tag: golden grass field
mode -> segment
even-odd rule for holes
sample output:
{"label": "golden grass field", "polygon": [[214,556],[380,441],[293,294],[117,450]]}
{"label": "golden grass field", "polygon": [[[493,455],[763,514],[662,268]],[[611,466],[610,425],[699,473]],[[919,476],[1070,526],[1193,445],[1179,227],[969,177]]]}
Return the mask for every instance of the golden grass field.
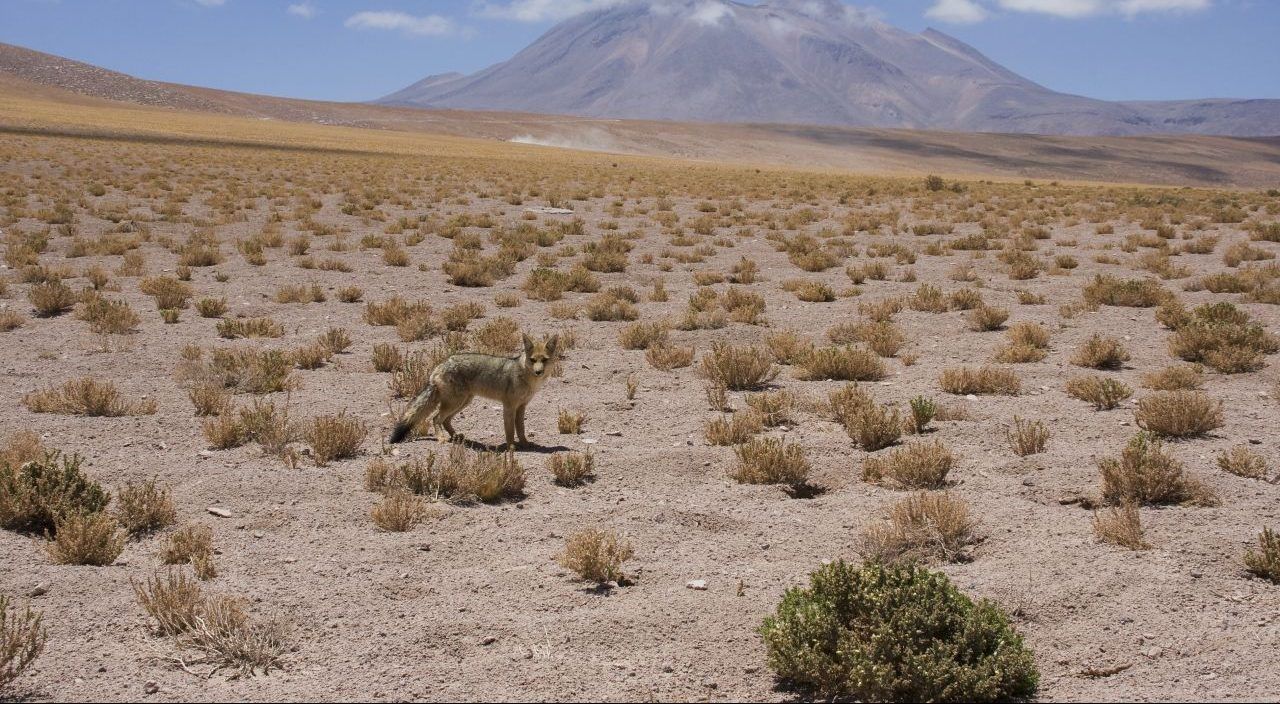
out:
{"label": "golden grass field", "polygon": [[[1038,700],[1268,699],[1280,686],[1274,663],[1280,621],[1279,440],[1280,192],[1036,180],[954,172],[876,177],[821,167],[566,150],[464,136],[182,112],[25,89],[0,91],[0,360],[0,526],[3,696],[24,699],[792,700],[826,696],[988,698],[1028,694],[1019,688],[927,690],[874,678],[811,677],[784,657],[777,623],[760,630],[786,593],[831,560],[942,573],[961,594],[991,601],[1007,626],[1000,671],[1035,666]],[[564,359],[528,410],[533,446],[501,454],[501,409],[480,398],[457,419],[467,443],[440,446],[427,434],[395,447],[382,440],[434,364],[460,349],[515,355],[522,333],[561,335]]]}

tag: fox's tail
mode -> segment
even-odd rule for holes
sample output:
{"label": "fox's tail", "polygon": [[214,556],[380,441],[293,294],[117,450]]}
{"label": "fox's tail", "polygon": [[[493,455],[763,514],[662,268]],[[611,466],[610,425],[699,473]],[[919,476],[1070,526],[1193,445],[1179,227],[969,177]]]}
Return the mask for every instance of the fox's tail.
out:
{"label": "fox's tail", "polygon": [[437,408],[439,404],[439,395],[434,384],[429,383],[425,389],[414,398],[397,423],[389,438],[389,442],[393,444],[403,442],[417,425],[431,415]]}

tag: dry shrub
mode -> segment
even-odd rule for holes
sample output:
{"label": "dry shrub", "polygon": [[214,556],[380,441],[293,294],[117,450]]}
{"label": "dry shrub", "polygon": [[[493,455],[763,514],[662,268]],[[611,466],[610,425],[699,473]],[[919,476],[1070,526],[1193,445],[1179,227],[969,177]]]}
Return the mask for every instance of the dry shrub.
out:
{"label": "dry shrub", "polygon": [[891,451],[885,456],[869,456],[863,460],[862,477],[864,481],[886,485],[893,488],[918,490],[944,488],[947,484],[946,478],[954,463],[954,456],[942,441],[919,441]]}
{"label": "dry shrub", "polygon": [[203,581],[217,577],[217,570],[213,560],[212,531],[208,525],[198,523],[185,525],[170,536],[160,554],[163,564],[190,564],[196,576]]}
{"label": "dry shrub", "polygon": [[1134,550],[1145,550],[1151,547],[1145,540],[1138,505],[1132,502],[1126,502],[1118,506],[1108,508],[1094,514],[1093,526],[1094,532],[1099,540]]}
{"label": "dry shrub", "polygon": [[283,336],[285,331],[283,325],[268,317],[263,318],[241,319],[222,319],[217,323],[216,328],[219,336],[227,339],[250,338],[277,338]]}
{"label": "dry shrub", "polygon": [[1100,369],[1119,369],[1123,363],[1130,360],[1131,356],[1118,339],[1104,336],[1094,333],[1076,352],[1070,362],[1078,366]]}
{"label": "dry shrub", "polygon": [[29,606],[20,611],[12,607],[8,597],[0,594],[0,691],[23,674],[43,651],[47,637],[46,629],[42,625],[43,613],[32,611]]}
{"label": "dry shrub", "polygon": [[664,345],[668,343],[670,327],[664,322],[640,322],[627,326],[621,330],[618,338],[620,346],[624,349],[632,350],[647,349],[656,345]]}
{"label": "dry shrub", "polygon": [[913,310],[924,312],[940,313],[948,311],[948,304],[941,289],[931,284],[921,283],[911,297],[907,299],[907,305]]}
{"label": "dry shrub", "polygon": [[174,524],[177,519],[177,513],[168,488],[159,486],[154,478],[138,484],[129,483],[118,493],[114,517],[130,536],[136,537],[160,530]]}
{"label": "dry shrub", "polygon": [[487,322],[477,330],[474,336],[476,349],[480,352],[502,356],[510,355],[521,349],[521,332],[518,324],[513,319],[503,316],[498,316]]}
{"label": "dry shrub", "polygon": [[970,329],[977,331],[992,331],[1000,329],[1008,318],[1009,314],[1006,309],[989,307],[984,305],[973,309],[968,316],[968,322]]}
{"label": "dry shrub", "polygon": [[810,471],[810,467],[802,447],[794,443],[788,444],[782,438],[765,438],[757,437],[734,447],[737,460],[729,475],[740,483],[757,484],[782,484],[797,487],[804,484]]}
{"label": "dry shrub", "polygon": [[989,366],[983,366],[978,368],[969,367],[951,368],[945,369],[940,376],[940,385],[945,392],[958,395],[975,394],[989,394],[1016,395],[1020,392],[1021,381],[1015,371]]}
{"label": "dry shrub", "polygon": [[799,300],[805,302],[830,302],[835,300],[835,292],[826,284],[822,282],[812,281],[804,281],[795,287],[794,293]]}
{"label": "dry shrub", "polygon": [[1172,437],[1185,437],[1202,435],[1223,425],[1222,403],[1211,398],[1202,391],[1159,391],[1139,400],[1134,416],[1139,427],[1161,436]]}
{"label": "dry shrub", "polygon": [[1185,474],[1182,463],[1165,452],[1159,440],[1149,433],[1138,433],[1130,441],[1118,458],[1105,458],[1099,461],[1102,483],[1102,496],[1108,504],[1119,505],[1129,502],[1145,505],[1175,504],[1216,505],[1217,498],[1210,488]]}
{"label": "dry shrub", "polygon": [[337,297],[340,302],[347,303],[355,303],[360,301],[363,296],[363,290],[357,286],[348,286],[337,289]]}
{"label": "dry shrub", "polygon": [[404,532],[410,530],[424,519],[426,511],[425,503],[422,498],[411,493],[400,491],[395,491],[389,493],[371,509],[370,515],[372,520],[379,529],[388,532]]}
{"label": "dry shrub", "polygon": [[1255,479],[1266,480],[1270,470],[1265,458],[1244,446],[1236,446],[1218,456],[1217,463],[1222,470],[1240,477]]}
{"label": "dry shrub", "polygon": [[1133,307],[1153,307],[1165,301],[1171,295],[1156,279],[1133,279],[1123,280],[1110,275],[1096,275],[1092,282],[1084,287],[1083,298],[1088,305],[1103,305]]}
{"label": "dry shrub", "polygon": [[594,456],[590,453],[572,451],[567,453],[559,453],[551,455],[548,459],[547,466],[553,477],[553,481],[560,486],[573,487],[581,485],[593,475],[594,469]]}
{"label": "dry shrub", "polygon": [[394,296],[384,302],[367,302],[363,314],[365,322],[374,326],[399,326],[402,322],[416,318],[431,317],[434,311],[428,302],[420,301],[411,303],[398,296]]}
{"label": "dry shrub", "polygon": [[14,471],[29,462],[42,458],[46,451],[36,433],[26,430],[21,430],[9,434],[0,445],[0,467],[8,467],[10,471]]}
{"label": "dry shrub", "polygon": [[704,426],[704,436],[710,444],[720,446],[737,445],[748,441],[755,435],[763,430],[762,415],[756,412],[751,412],[729,414],[725,413],[718,417],[709,419]]}
{"label": "dry shrub", "polygon": [[562,434],[581,434],[583,426],[588,419],[588,415],[583,411],[575,409],[574,410],[560,409],[557,418],[557,423],[558,431]]}
{"label": "dry shrub", "polygon": [[656,369],[664,371],[691,366],[695,353],[695,348],[691,346],[684,347],[666,343],[659,343],[646,348],[645,357],[649,364]]}
{"label": "dry shrub", "polygon": [[830,398],[833,412],[852,440],[869,453],[897,443],[900,438],[904,424],[898,410],[893,407],[875,403],[865,392],[859,393],[852,391],[847,387],[832,393]]}
{"label": "dry shrub", "polygon": [[395,371],[401,368],[404,361],[403,353],[398,348],[391,344],[387,343],[377,343],[372,350],[372,363],[376,371],[386,373]]}
{"label": "dry shrub", "polygon": [[1049,431],[1042,421],[1027,421],[1015,415],[1013,427],[1006,431],[1006,438],[1014,452],[1019,456],[1027,456],[1044,452],[1050,435]]}
{"label": "dry shrub", "polygon": [[778,363],[785,364],[794,364],[813,349],[813,343],[793,330],[783,330],[775,333],[771,333],[765,336],[765,345]]}
{"label": "dry shrub", "polygon": [[777,373],[772,356],[768,351],[761,348],[749,346],[735,346],[718,342],[713,344],[712,350],[703,355],[701,363],[702,372],[709,379],[724,385],[727,389],[736,390],[754,389],[773,379]]}
{"label": "dry shrub", "polygon": [[244,427],[238,419],[230,413],[229,406],[219,414],[208,417],[202,425],[202,432],[212,449],[219,450],[231,449],[243,445],[249,441]]}
{"label": "dry shrub", "polygon": [[259,670],[266,672],[276,665],[287,648],[284,626],[276,622],[257,623],[250,619],[239,600],[224,596],[206,596],[198,584],[190,581],[181,573],[172,571],[163,579],[156,575],[141,584],[133,583],[136,598],[145,611],[157,621],[159,634],[178,636],[178,647],[194,650],[202,655],[203,659],[187,656],[180,658],[187,666],[200,663],[213,664],[213,671],[228,668],[243,674],[251,674]]}
{"label": "dry shrub", "polygon": [[626,577],[622,570],[623,564],[635,555],[631,544],[616,532],[593,528],[588,528],[576,532],[568,538],[564,551],[557,558],[557,562],[563,567],[576,573],[581,579],[602,584],[613,582],[620,585],[626,582]]}
{"label": "dry shrub", "polygon": [[159,310],[177,310],[186,308],[192,295],[192,288],[187,284],[172,277],[163,276],[144,279],[141,283],[140,288],[143,293],[153,297]]}
{"label": "dry shrub", "polygon": [[150,415],[158,411],[155,400],[126,401],[111,382],[101,382],[91,377],[85,377],[67,382],[60,387],[53,387],[23,395],[22,403],[32,412],[53,414],[113,417],[131,415]]}
{"label": "dry shrub", "polygon": [[314,342],[291,351],[290,356],[297,368],[305,370],[312,370],[320,368],[332,358],[332,354],[321,342]]}
{"label": "dry shrub", "polygon": [[1259,551],[1255,552],[1251,549],[1246,552],[1244,562],[1250,573],[1276,583],[1280,583],[1280,536],[1268,528],[1264,528],[1259,536]]}
{"label": "dry shrub", "polygon": [[93,293],[84,295],[82,307],[76,316],[89,323],[90,331],[96,334],[125,334],[133,330],[140,323],[140,318],[125,301],[113,301]]}
{"label": "dry shrub", "polygon": [[18,328],[25,324],[26,318],[14,310],[4,309],[0,311],[0,332],[9,332]]}
{"label": "dry shrub", "polygon": [[330,328],[321,334],[317,341],[325,350],[332,354],[339,354],[345,352],[353,342],[350,334],[345,328]]}
{"label": "dry shrub", "polygon": [[1258,324],[1251,321],[1247,312],[1240,310],[1230,303],[1221,302],[1197,307],[1188,319],[1177,326],[1169,344],[1170,352],[1183,360],[1202,363],[1222,373],[1238,373],[1256,370],[1263,366],[1262,357],[1280,351],[1280,341]]}
{"label": "dry shrub", "polygon": [[946,493],[919,492],[904,499],[890,507],[886,520],[869,525],[861,536],[861,552],[868,559],[884,563],[941,561],[946,562],[965,561],[965,548],[979,541],[976,532],[977,520],[971,516],[967,504],[961,499]]}
{"label": "dry shrub", "polygon": [[314,418],[308,423],[303,432],[303,437],[312,450],[313,457],[317,465],[323,466],[336,459],[347,459],[357,456],[361,444],[367,436],[368,426],[358,419],[347,416],[345,410],[336,415],[327,415]]}
{"label": "dry shrub", "polygon": [[282,304],[295,303],[325,302],[326,298],[323,288],[314,284],[288,284],[280,286],[277,290],[275,296],[275,301]]}
{"label": "dry shrub", "polygon": [[57,530],[55,538],[45,547],[51,558],[56,564],[75,565],[108,566],[114,563],[123,551],[127,537],[118,530],[117,523],[103,512],[83,514],[67,514],[56,519]]}
{"label": "dry shrub", "polygon": [[1143,377],[1145,387],[1149,389],[1167,391],[1200,389],[1203,384],[1203,367],[1197,364],[1180,364],[1169,366],[1156,372],[1147,373]]}
{"label": "dry shrub", "polygon": [[195,307],[200,316],[204,318],[219,318],[226,313],[228,309],[226,298],[210,298],[206,297],[201,299],[196,302]]}
{"label": "dry shrub", "polygon": [[885,364],[878,355],[864,348],[847,347],[822,347],[811,349],[794,362],[799,367],[798,374],[800,379],[815,380],[872,381],[883,379],[887,372]]}
{"label": "dry shrub", "polygon": [[1097,410],[1109,410],[1116,407],[1123,401],[1132,396],[1132,389],[1119,380],[1094,374],[1074,377],[1068,380],[1066,387],[1067,394],[1075,398],[1092,403]]}
{"label": "dry shrub", "polygon": [[[948,300],[950,310],[970,310],[978,308],[984,304],[981,294],[973,288],[965,287],[951,293]],[[963,278],[957,280],[968,280]]]}
{"label": "dry shrub", "polygon": [[629,321],[636,320],[639,316],[639,311],[635,304],[638,300],[638,296],[631,289],[624,287],[615,287],[594,295],[588,302],[585,309],[588,318],[593,321]]}
{"label": "dry shrub", "polygon": [[760,414],[762,423],[768,427],[794,424],[796,420],[795,416],[796,398],[794,393],[785,389],[779,389],[753,394],[748,394],[745,399],[748,406]]}
{"label": "dry shrub", "polygon": [[264,394],[290,390],[295,385],[291,372],[294,365],[292,356],[281,350],[263,350],[251,347],[228,349],[215,349],[207,363],[188,370],[187,375],[195,380],[211,383],[243,393]]}

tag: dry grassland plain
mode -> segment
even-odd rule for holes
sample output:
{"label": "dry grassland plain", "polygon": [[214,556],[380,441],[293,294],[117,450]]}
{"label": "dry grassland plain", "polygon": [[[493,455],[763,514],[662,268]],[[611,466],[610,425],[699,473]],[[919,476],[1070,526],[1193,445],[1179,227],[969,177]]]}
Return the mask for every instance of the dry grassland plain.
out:
{"label": "dry grassland plain", "polygon": [[[1275,369],[1280,308],[1280,192],[939,178],[884,178],[577,152],[470,139],[43,100],[6,94],[0,104],[0,373],[1,588],[13,622],[28,604],[43,615],[44,651],[4,692],[34,699],[561,699],[790,700],[804,692],[776,679],[758,629],[786,591],[828,560],[922,561],[971,597],[998,602],[1035,656],[1043,700],[1271,698],[1280,688],[1280,555],[1258,546],[1263,529],[1280,527],[1280,387]],[[482,451],[502,440],[501,409],[479,399],[455,421],[470,446],[443,447],[425,435],[393,449],[382,441],[433,363],[455,349],[515,353],[521,332],[567,339],[563,361],[527,411],[534,446],[505,457]],[[59,479],[32,485],[33,466]]]}

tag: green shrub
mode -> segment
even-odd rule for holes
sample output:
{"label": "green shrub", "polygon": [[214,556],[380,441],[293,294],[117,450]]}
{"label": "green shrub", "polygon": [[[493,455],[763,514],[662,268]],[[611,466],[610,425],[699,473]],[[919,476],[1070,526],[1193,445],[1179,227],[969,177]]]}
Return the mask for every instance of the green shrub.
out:
{"label": "green shrub", "polygon": [[56,531],[56,523],[62,516],[98,513],[106,507],[111,496],[96,482],[81,473],[81,459],[75,455],[67,457],[54,450],[41,458],[18,467],[8,465],[0,466],[0,526],[7,529],[40,533]]}
{"label": "green shrub", "polygon": [[863,701],[996,701],[1031,696],[1039,680],[1032,655],[998,606],[986,600],[975,603],[950,584],[946,576],[914,565],[890,566],[868,562],[858,568],[837,560],[811,574],[809,586],[788,589],[774,616],[766,618],[761,629],[770,665],[779,677],[798,685],[820,698],[846,697]]}

